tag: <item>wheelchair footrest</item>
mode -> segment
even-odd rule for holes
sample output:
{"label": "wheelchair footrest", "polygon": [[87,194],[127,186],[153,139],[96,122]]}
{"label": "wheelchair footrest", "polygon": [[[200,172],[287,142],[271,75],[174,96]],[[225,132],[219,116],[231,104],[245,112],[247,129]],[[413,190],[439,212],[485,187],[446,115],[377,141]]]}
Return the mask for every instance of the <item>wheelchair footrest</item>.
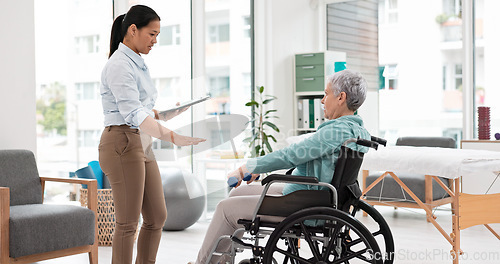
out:
{"label": "wheelchair footrest", "polygon": [[231,240],[236,243],[243,246],[250,248],[254,247],[252,246],[254,245],[250,244],[244,242],[240,239],[236,237],[232,236],[234,237],[231,237]]}
{"label": "wheelchair footrest", "polygon": [[251,248],[254,256],[262,256],[264,252],[264,248],[260,246],[254,246],[254,245],[243,242],[242,240],[236,237],[231,237],[231,239],[232,241],[241,245],[245,247]]}

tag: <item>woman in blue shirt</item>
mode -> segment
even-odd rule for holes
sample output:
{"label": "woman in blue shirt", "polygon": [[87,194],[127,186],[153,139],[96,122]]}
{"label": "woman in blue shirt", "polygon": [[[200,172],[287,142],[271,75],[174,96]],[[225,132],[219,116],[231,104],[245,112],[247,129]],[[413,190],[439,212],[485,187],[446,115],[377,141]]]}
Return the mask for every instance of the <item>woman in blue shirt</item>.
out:
{"label": "woman in blue shirt", "polygon": [[180,146],[195,145],[205,140],[180,135],[160,125],[155,119],[167,120],[188,109],[187,108],[168,116],[159,116],[157,111],[153,109],[157,96],[157,92],[141,54],[148,54],[156,42],[157,37],[160,32],[160,18],[152,8],[141,5],[135,5],[127,13],[116,18],[112,27],[109,60],[102,71],[100,92],[101,92],[105,126],[99,146],[99,161],[102,169],[109,179],[113,193],[116,223],[112,246],[112,264],[132,264],[134,238],[141,212],[143,217],[143,222],[137,243],[137,263],[155,263],[162,230],[167,215],[160,172],[151,148],[152,136]]}
{"label": "woman in blue shirt", "polygon": [[[316,177],[321,182],[331,183],[341,145],[348,139],[357,138],[370,139],[370,135],[364,127],[361,117],[353,114],[362,104],[366,97],[366,82],[361,74],[348,70],[344,70],[329,77],[323,98],[321,102],[324,106],[325,117],[328,121],[320,125],[317,131],[302,141],[271,153],[264,156],[248,160],[246,164],[229,174],[228,177],[237,177],[239,181],[237,187],[241,184],[244,173],[252,173],[252,178],[247,183],[254,181],[259,174],[276,170],[294,168],[293,175]],[[204,264],[210,256],[210,251],[219,237],[223,235],[232,235],[236,229],[242,227],[237,223],[238,219],[250,219],[254,211],[263,189],[261,185],[249,185],[232,190],[229,198],[225,199],[218,204],[199,253],[196,264]],[[297,184],[287,184],[283,186],[272,185],[267,194],[276,195],[285,195],[300,189],[315,189],[319,187]],[[227,252],[230,246],[229,241],[222,240],[217,249],[218,252]],[[347,146],[360,152],[367,152],[368,148],[351,143]],[[210,263],[226,263],[218,256],[213,256]],[[270,219],[264,215],[262,219]]]}

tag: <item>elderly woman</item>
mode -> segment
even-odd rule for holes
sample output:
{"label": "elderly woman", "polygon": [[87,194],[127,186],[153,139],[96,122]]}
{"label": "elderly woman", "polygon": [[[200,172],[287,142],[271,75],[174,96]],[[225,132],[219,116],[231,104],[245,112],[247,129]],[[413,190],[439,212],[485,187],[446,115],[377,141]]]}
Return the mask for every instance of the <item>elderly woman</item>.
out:
{"label": "elderly woman", "polygon": [[[229,174],[228,177],[237,177],[239,181],[237,187],[240,186],[244,173],[252,173],[252,178],[247,183],[251,183],[259,174],[276,170],[294,168],[293,175],[316,177],[322,182],[331,183],[339,151],[343,142],[351,138],[359,138],[370,139],[370,135],[363,126],[363,122],[360,116],[353,114],[364,102],[366,95],[366,82],[360,74],[349,70],[344,70],[329,77],[321,103],[323,104],[325,117],[328,121],[320,125],[317,131],[311,136],[300,142],[258,158],[248,160],[246,164]],[[220,236],[233,234],[235,230],[242,227],[237,223],[238,219],[248,219],[252,217],[263,187],[259,185],[249,185],[232,190],[230,197],[220,202],[217,207],[199,253],[196,264],[204,264],[210,256],[210,250]],[[285,195],[300,189],[311,189],[319,187],[297,184],[288,184],[280,187],[275,185],[271,186],[268,194],[281,194]],[[224,241],[219,244],[218,251],[228,251],[230,247],[230,241]],[[367,148],[358,146],[353,143],[348,146],[357,151],[367,152]],[[213,256],[210,263],[226,263],[218,256]]]}

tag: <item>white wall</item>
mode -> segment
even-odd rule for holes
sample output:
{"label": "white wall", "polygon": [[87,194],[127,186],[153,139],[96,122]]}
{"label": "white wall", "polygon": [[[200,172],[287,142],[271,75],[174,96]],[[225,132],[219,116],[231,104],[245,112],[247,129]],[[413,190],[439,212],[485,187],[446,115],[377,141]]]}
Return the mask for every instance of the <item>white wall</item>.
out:
{"label": "white wall", "polygon": [[0,8],[0,25],[2,25],[2,34],[0,34],[0,79],[0,108],[2,129],[0,129],[0,149],[9,149],[16,148],[29,149],[36,153],[36,122],[35,89],[35,54],[34,31],[34,0],[24,0],[20,1],[2,1],[2,8]]}
{"label": "white wall", "polygon": [[[272,94],[278,98],[272,108],[278,110],[279,119],[274,121],[282,131],[278,137],[278,147],[286,145],[282,140],[293,135],[293,73],[294,69],[293,62],[293,55],[297,53],[325,51],[326,43],[326,21],[324,21],[326,12],[325,0],[316,1],[312,0],[294,0],[293,4],[288,0],[255,0],[255,86],[264,85],[268,94]],[[367,101],[367,105],[360,109],[365,120],[365,125],[370,132],[377,136],[378,130],[378,92],[371,92]]]}
{"label": "white wall", "polygon": [[293,57],[294,53],[315,52],[320,51],[318,21],[318,7],[311,4],[311,0],[294,0],[292,5],[289,0],[255,0],[255,86],[265,86],[265,93],[278,97],[272,108],[278,110],[279,119],[274,121],[282,131],[277,138],[279,140],[278,145],[284,144],[283,140],[288,136],[293,135],[293,78]]}

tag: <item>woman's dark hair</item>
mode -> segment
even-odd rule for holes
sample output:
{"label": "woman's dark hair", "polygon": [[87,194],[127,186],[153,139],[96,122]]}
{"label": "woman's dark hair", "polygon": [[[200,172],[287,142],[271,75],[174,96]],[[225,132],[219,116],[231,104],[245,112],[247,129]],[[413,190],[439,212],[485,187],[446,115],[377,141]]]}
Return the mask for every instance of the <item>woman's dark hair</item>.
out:
{"label": "woman's dark hair", "polygon": [[112,26],[110,44],[110,49],[109,58],[118,48],[120,42],[122,42],[128,29],[130,25],[135,24],[138,30],[139,29],[146,26],[152,21],[156,20],[160,21],[160,17],[158,15],[154,10],[149,7],[142,5],[136,5],[132,6],[128,12],[117,17],[114,21]]}

